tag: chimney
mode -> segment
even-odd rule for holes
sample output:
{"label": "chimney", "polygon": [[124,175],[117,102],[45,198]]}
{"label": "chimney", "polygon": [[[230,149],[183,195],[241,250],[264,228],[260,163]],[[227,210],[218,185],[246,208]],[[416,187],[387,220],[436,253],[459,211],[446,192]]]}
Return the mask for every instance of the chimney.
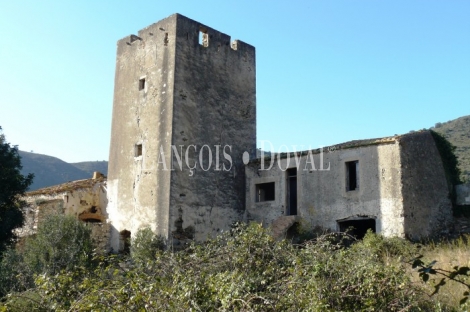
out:
{"label": "chimney", "polygon": [[91,179],[95,180],[101,178],[105,177],[104,176],[101,172],[95,171],[93,174],[93,178]]}

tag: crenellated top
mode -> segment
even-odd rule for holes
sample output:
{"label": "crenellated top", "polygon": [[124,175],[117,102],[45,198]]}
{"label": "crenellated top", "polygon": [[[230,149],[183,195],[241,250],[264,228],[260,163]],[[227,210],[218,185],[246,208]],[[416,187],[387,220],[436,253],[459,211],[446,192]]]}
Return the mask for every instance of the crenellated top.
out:
{"label": "crenellated top", "polygon": [[230,50],[234,53],[238,53],[242,55],[254,55],[255,51],[255,47],[240,40],[231,40],[230,36],[184,16],[177,13],[144,28],[138,31],[138,35],[132,34],[125,37],[118,41],[118,50],[126,51],[128,49],[139,46],[145,46],[147,41],[156,41],[158,46],[164,46],[173,45],[175,40],[180,44],[184,44],[185,42],[195,48],[197,47],[211,51],[221,51],[225,49]]}

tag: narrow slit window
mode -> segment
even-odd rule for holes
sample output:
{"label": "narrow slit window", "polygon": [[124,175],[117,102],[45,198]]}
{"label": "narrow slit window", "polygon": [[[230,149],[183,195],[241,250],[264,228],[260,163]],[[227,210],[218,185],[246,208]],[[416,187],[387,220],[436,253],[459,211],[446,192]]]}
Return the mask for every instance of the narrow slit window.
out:
{"label": "narrow slit window", "polygon": [[139,81],[139,91],[144,90],[146,85],[146,80],[145,78],[141,78]]}
{"label": "narrow slit window", "polygon": [[165,33],[164,42],[164,46],[167,46],[169,42],[168,33]]}
{"label": "narrow slit window", "polygon": [[135,155],[133,156],[137,157],[142,156],[143,149],[142,144],[136,144],[135,147]]}
{"label": "narrow slit window", "polygon": [[351,162],[346,162],[346,191],[353,191],[358,189],[359,187],[359,162],[357,161],[349,161]]}
{"label": "narrow slit window", "polygon": [[271,182],[269,183],[265,183],[257,184],[256,187],[256,202],[274,201],[275,199],[275,182]]}

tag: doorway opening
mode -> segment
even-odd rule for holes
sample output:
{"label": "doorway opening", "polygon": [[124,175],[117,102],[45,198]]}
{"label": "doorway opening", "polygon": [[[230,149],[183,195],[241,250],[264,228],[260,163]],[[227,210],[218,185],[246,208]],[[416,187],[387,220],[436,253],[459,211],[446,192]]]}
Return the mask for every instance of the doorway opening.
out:
{"label": "doorway opening", "polygon": [[376,221],[374,218],[364,217],[356,217],[350,218],[344,220],[338,221],[339,229],[342,232],[347,232],[358,239],[362,239],[366,233],[369,229],[374,233],[376,233]]}
{"label": "doorway opening", "polygon": [[124,254],[130,254],[131,240],[131,232],[127,230],[124,230],[120,232],[120,252]]}
{"label": "doorway opening", "polygon": [[297,215],[297,168],[289,168],[291,169],[287,169],[287,202],[287,206],[286,215]]}

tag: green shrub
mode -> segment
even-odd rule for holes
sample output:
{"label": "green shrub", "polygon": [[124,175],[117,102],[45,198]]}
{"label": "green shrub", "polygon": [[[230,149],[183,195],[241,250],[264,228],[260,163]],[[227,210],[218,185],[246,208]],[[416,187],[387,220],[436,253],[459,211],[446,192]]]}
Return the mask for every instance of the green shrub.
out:
{"label": "green shrub", "polygon": [[92,247],[91,230],[83,223],[72,216],[54,215],[49,215],[39,226],[36,235],[29,237],[26,241],[23,253],[24,263],[34,272],[38,274],[44,273],[51,274],[55,274],[64,269],[68,270],[72,270],[75,266],[82,265],[86,266],[92,264]]}
{"label": "green shrub", "polygon": [[454,186],[462,183],[461,176],[461,172],[458,165],[458,160],[455,154],[456,147],[451,143],[442,135],[436,132],[431,130],[431,133],[434,139],[435,143],[441,157],[446,176],[452,203],[455,207],[456,196]]}
{"label": "green shrub", "polygon": [[72,271],[64,271],[55,275],[41,275],[35,280],[43,302],[59,310],[79,311],[84,310],[110,311],[115,310],[178,311],[393,311],[428,308],[428,304],[420,300],[420,290],[410,282],[409,273],[400,261],[389,261],[393,257],[408,250],[408,246],[401,240],[391,240],[369,233],[363,242],[357,242],[350,248],[343,248],[338,243],[339,239],[333,233],[297,247],[286,241],[275,241],[268,231],[258,224],[240,225],[234,229],[202,244],[193,244],[183,251],[175,253],[168,250],[147,254],[139,252],[147,245],[158,247],[150,230],[145,230],[134,239],[141,242],[133,254],[139,261],[130,262],[123,258],[115,257],[106,259],[94,270],[86,270],[82,266]]}
{"label": "green shrub", "polygon": [[165,246],[165,240],[164,238],[153,233],[153,231],[149,228],[145,228],[139,230],[136,234],[134,239],[132,240],[130,249],[131,253],[133,259],[139,261],[144,261],[155,260],[160,251],[164,250]]}
{"label": "green shrub", "polygon": [[344,234],[332,233],[323,235],[301,245],[293,245],[289,240],[275,241],[269,231],[258,224],[240,224],[232,230],[204,243],[192,244],[182,251],[174,253],[169,250],[161,250],[161,240],[147,228],[135,236],[132,258],[125,256],[102,257],[95,267],[88,266],[86,261],[52,274],[38,274],[35,280],[36,287],[30,291],[9,296],[2,307],[15,311],[22,311],[22,299],[31,297],[28,309],[64,311],[293,311],[443,311],[447,308],[443,303],[425,298],[421,285],[412,281],[411,267],[400,259],[416,253],[414,245],[404,240],[367,233],[364,240],[354,242],[349,248],[342,244]]}
{"label": "green shrub", "polygon": [[17,292],[24,291],[34,286],[34,281],[32,272],[27,266],[24,262],[22,254],[13,248],[9,248],[1,255],[3,256],[0,262],[0,298],[11,292]]}

